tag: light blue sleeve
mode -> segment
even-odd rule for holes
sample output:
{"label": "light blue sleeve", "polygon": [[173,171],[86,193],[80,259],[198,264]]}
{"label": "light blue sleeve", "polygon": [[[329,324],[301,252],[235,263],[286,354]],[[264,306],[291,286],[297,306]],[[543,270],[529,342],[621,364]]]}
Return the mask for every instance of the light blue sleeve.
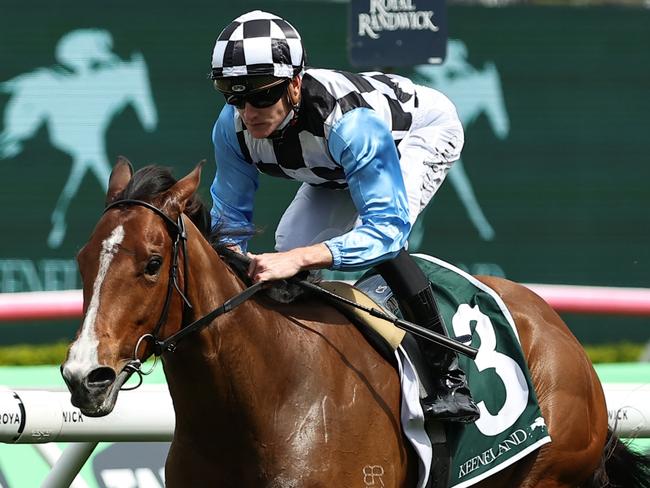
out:
{"label": "light blue sleeve", "polygon": [[324,242],[333,255],[333,269],[349,270],[368,267],[393,257],[404,247],[411,229],[406,191],[401,171],[398,153],[392,136],[384,121],[371,109],[359,108],[346,113],[332,128],[328,140],[328,147],[333,158],[342,165],[353,201],[359,213],[361,224],[347,233]]}
{"label": "light blue sleeve", "polygon": [[255,166],[246,160],[240,148],[234,124],[234,107],[230,105],[225,105],[213,128],[212,134],[217,168],[214,180],[210,188],[213,203],[211,210],[211,224],[213,231],[217,226],[227,234],[230,230],[234,235],[222,237],[221,242],[231,244],[239,244],[245,252],[247,242],[246,231],[252,231],[254,196],[258,186],[258,172]]}

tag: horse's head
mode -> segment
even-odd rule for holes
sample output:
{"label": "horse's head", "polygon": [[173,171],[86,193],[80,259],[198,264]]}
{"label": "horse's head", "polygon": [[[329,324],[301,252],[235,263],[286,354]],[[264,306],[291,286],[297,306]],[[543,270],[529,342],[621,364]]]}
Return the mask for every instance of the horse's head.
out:
{"label": "horse's head", "polygon": [[[152,342],[142,338],[157,331],[160,336],[167,336],[180,328],[182,320],[184,275],[182,266],[176,267],[177,283],[171,278],[175,258],[173,250],[178,228],[173,228],[176,222],[183,221],[182,215],[188,205],[193,205],[192,196],[198,187],[200,178],[200,165],[191,173],[177,182],[165,171],[155,167],[144,168],[134,175],[127,159],[120,158],[111,175],[106,200],[107,207],[87,243],[78,254],[77,258],[83,284],[84,316],[82,324],[61,368],[64,379],[72,395],[72,403],[88,416],[101,416],[112,412],[119,390],[134,370],[126,366],[134,359],[144,360],[153,353]],[[182,262],[186,258],[182,254],[176,258]]]}

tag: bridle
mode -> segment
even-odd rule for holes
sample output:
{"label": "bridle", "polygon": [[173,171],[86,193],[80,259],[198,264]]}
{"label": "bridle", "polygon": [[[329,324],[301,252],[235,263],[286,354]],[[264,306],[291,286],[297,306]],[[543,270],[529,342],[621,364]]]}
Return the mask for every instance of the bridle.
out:
{"label": "bridle", "polygon": [[[187,235],[182,212],[176,222],[157,207],[145,201],[134,199],[122,199],[105,206],[104,213],[116,207],[140,206],[148,209],[163,219],[172,239],[172,256],[169,273],[169,277],[165,300],[160,316],[152,332],[145,334],[139,338],[134,349],[133,358],[124,366],[123,371],[139,374],[139,383],[135,386],[121,389],[129,390],[137,388],[143,381],[143,376],[151,373],[155,367],[157,358],[165,352],[174,352],[179,342],[189,334],[201,329],[206,326],[218,316],[228,312],[248,299],[263,287],[263,283],[257,283],[247,288],[204,316],[189,324],[187,322],[193,308],[188,298],[188,280],[189,256],[187,250]],[[183,302],[183,308],[181,326],[180,330],[165,339],[160,339],[159,334],[168,319],[169,311],[174,290],[178,292]],[[140,345],[147,340],[151,341],[155,359],[150,371],[141,371],[142,363],[138,356]],[[179,285],[179,257],[181,248],[183,260],[183,290]]]}
{"label": "bridle", "polygon": [[[114,208],[122,206],[142,206],[152,211],[163,219],[166,224],[172,238],[172,258],[170,266],[169,278],[165,301],[161,314],[156,325],[150,335],[155,339],[166,322],[168,317],[171,300],[174,289],[178,292],[183,301],[183,322],[192,308],[192,306],[187,297],[188,258],[186,245],[187,235],[181,213],[176,222],[155,206],[147,202],[134,199],[124,199],[110,204],[104,209],[104,213]],[[183,270],[184,282],[183,291],[181,291],[178,281],[178,273],[179,251],[182,247],[183,258]]]}

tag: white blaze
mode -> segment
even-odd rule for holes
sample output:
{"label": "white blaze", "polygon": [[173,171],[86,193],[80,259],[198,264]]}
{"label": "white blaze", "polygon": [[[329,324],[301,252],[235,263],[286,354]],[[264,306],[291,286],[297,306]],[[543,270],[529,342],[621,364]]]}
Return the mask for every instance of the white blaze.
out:
{"label": "white blaze", "polygon": [[109,237],[103,241],[100,253],[98,272],[94,282],[92,295],[79,336],[71,347],[69,356],[64,368],[68,374],[82,374],[98,365],[97,350],[98,341],[95,330],[95,323],[100,300],[100,291],[110,265],[124,237],[124,229],[121,225],[116,227]]}

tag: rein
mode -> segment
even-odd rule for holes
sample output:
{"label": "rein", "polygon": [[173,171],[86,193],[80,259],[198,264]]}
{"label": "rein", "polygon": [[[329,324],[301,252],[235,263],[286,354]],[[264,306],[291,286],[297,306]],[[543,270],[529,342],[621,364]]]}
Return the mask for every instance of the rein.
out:
{"label": "rein", "polygon": [[[187,297],[188,256],[186,243],[187,235],[181,212],[176,222],[155,206],[147,202],[134,199],[125,199],[111,203],[104,209],[104,213],[113,208],[121,206],[141,206],[152,211],[164,220],[173,238],[172,251],[172,261],[170,267],[170,277],[162,312],[153,331],[140,337],[135,345],[133,358],[122,369],[128,372],[138,374],[140,380],[136,386],[121,389],[128,390],[135,389],[142,384],[143,376],[150,374],[155,368],[157,358],[165,352],[174,352],[179,342],[187,336],[206,327],[217,317],[229,312],[249,299],[264,287],[267,283],[259,282],[247,288],[204,316],[185,326],[163,341],[157,337],[168,318],[170,304],[174,289],[178,292],[183,301],[182,323],[184,324],[192,306]],[[289,281],[330,300],[340,302],[361,310],[405,330],[474,359],[478,353],[477,349],[408,321],[391,316],[376,308],[362,305],[331,292],[319,286],[294,276]],[[149,371],[141,371],[142,361],[137,357],[141,343],[149,339],[153,345],[154,363]],[[250,258],[234,251],[224,248],[221,253],[246,264],[250,263]],[[182,292],[178,282],[178,265],[180,248],[182,249],[183,259],[184,282]]]}
{"label": "rein", "polygon": [[[301,273],[287,280],[305,289],[332,301],[341,303],[363,311],[377,318],[391,323],[397,327],[459,353],[463,354],[471,359],[475,359],[478,353],[478,349],[469,346],[460,341],[432,331],[412,322],[389,315],[381,310],[374,307],[369,307],[341,296],[306,280],[300,278]],[[226,248],[220,251],[229,257],[240,261],[247,265],[251,260],[246,256]],[[472,336],[467,336],[470,340]]]}

